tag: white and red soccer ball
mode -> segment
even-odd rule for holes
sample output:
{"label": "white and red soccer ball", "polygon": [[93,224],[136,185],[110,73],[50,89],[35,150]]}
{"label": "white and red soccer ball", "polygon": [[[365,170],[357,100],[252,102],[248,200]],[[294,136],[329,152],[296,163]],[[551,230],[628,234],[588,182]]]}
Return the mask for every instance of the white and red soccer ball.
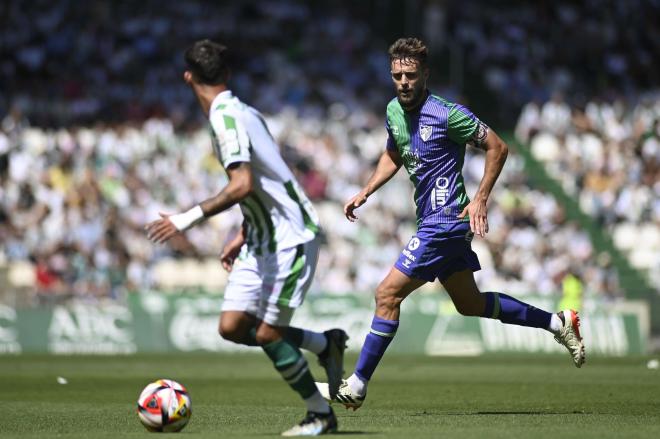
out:
{"label": "white and red soccer ball", "polygon": [[157,432],[177,432],[184,428],[191,416],[191,400],[186,389],[182,385],[175,381],[166,379],[161,379],[147,385],[141,393],[138,400],[137,407],[137,412],[140,420],[147,430]]}

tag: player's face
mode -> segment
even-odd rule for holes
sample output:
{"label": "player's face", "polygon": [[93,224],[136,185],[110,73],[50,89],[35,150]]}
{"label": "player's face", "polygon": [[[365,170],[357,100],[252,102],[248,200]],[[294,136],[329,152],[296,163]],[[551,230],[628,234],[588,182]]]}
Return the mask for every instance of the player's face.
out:
{"label": "player's face", "polygon": [[426,83],[428,76],[428,69],[422,68],[418,61],[410,59],[397,59],[391,62],[391,74],[396,90],[398,101],[404,109],[413,109],[418,106],[425,97]]}

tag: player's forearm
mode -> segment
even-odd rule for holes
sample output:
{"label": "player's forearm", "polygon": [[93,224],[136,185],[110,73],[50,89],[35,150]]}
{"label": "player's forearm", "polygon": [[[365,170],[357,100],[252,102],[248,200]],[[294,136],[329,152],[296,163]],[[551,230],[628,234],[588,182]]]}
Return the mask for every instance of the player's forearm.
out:
{"label": "player's forearm", "polygon": [[182,232],[187,230],[206,219],[229,208],[247,196],[251,191],[251,186],[232,184],[230,180],[230,183],[224,190],[214,197],[206,200],[185,212],[169,216],[170,221],[178,231]]}
{"label": "player's forearm", "polygon": [[210,217],[222,212],[230,208],[248,196],[251,192],[251,188],[244,185],[234,185],[230,182],[219,194],[200,203],[200,206],[205,217]]}
{"label": "player's forearm", "polygon": [[245,198],[252,192],[253,186],[253,177],[249,163],[239,163],[230,166],[227,170],[229,181],[226,187],[220,193],[213,197],[204,201],[200,205],[205,217],[209,217],[215,215],[228,209]]}
{"label": "player's forearm", "polygon": [[396,163],[390,155],[386,152],[381,155],[376,169],[363,189],[364,194],[368,197],[391,179],[398,171],[401,165]]}
{"label": "player's forearm", "polygon": [[487,147],[484,174],[474,199],[479,199],[487,201],[494,185],[502,170],[508,154],[508,146],[498,137]]}

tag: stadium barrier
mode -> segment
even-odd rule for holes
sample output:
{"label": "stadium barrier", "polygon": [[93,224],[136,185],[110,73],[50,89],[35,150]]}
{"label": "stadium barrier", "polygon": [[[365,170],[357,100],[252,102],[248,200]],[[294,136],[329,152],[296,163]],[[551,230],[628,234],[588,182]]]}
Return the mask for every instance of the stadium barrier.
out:
{"label": "stadium barrier", "polygon": [[[247,351],[249,348],[221,340],[217,333],[218,313],[223,298],[217,295],[165,295],[152,292],[131,295],[126,304],[111,303],[103,305],[77,303],[49,308],[16,309],[0,303],[0,354],[31,353],[82,354],[128,354],[139,352]],[[464,317],[458,314],[449,300],[437,294],[420,294],[404,301],[400,329],[389,351],[399,353],[439,355],[476,355],[491,352],[563,353],[563,349],[547,332],[510,325],[502,325],[499,321]],[[589,355],[619,356],[646,353],[650,327],[648,306],[645,302],[597,303],[586,302],[583,308],[581,329],[587,344]],[[320,330],[342,326],[350,335],[349,350],[358,351],[369,327],[373,311],[371,296],[311,296],[294,317],[293,325]],[[546,298],[525,297],[526,301],[546,309],[554,309],[554,303]]]}

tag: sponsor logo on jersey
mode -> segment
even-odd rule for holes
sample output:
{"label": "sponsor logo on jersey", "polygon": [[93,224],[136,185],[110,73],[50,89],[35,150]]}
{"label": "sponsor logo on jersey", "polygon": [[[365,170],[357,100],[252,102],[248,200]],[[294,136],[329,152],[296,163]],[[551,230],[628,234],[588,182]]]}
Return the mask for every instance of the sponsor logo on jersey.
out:
{"label": "sponsor logo on jersey", "polygon": [[432,127],[430,126],[424,125],[420,125],[420,136],[425,143],[431,136],[432,132]]}
{"label": "sponsor logo on jersey", "polygon": [[439,206],[443,206],[446,204],[449,194],[449,179],[445,177],[438,177],[435,182],[435,186],[431,193],[431,199],[432,209],[435,210]]}
{"label": "sponsor logo on jersey", "polygon": [[405,150],[402,154],[402,159],[406,166],[409,171],[414,173],[418,170],[421,165],[421,160],[417,152],[413,152],[409,150]]}
{"label": "sponsor logo on jersey", "polygon": [[407,268],[410,268],[411,262],[411,260],[407,259],[406,258],[403,262],[403,266]]}

